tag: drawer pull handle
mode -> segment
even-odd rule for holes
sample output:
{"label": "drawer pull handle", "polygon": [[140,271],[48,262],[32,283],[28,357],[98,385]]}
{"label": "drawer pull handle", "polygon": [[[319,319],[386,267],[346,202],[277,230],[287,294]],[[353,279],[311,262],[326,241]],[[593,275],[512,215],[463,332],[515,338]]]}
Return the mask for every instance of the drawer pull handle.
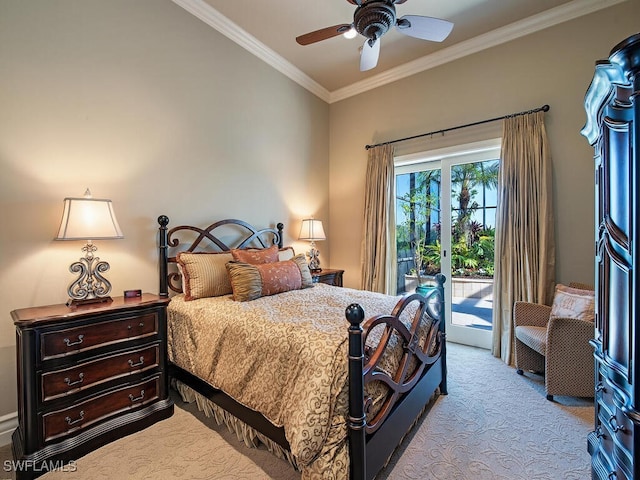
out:
{"label": "drawer pull handle", "polygon": [[609,424],[613,430],[614,433],[620,431],[624,431],[625,427],[622,425],[617,425],[616,419],[615,415],[612,415],[609,419]]}
{"label": "drawer pull handle", "polygon": [[140,356],[139,361],[138,363],[134,363],[133,360],[129,359],[128,362],[131,368],[141,366],[144,364],[144,357],[142,356]]}
{"label": "drawer pull handle", "polygon": [[609,473],[607,478],[610,480],[612,480],[616,478],[617,478],[617,473],[614,471]]}
{"label": "drawer pull handle", "polygon": [[84,336],[85,335],[82,334],[78,335],[78,340],[74,342],[72,342],[69,338],[65,338],[64,341],[64,342],[66,345],[68,347],[81,344],[82,343],[83,343]]}
{"label": "drawer pull handle", "polygon": [[78,378],[78,380],[72,382],[69,377],[65,377],[64,381],[68,386],[71,386],[82,383],[84,379],[84,375],[83,373],[79,373]]}
{"label": "drawer pull handle", "polygon": [[71,426],[83,421],[85,413],[83,412],[85,411],[80,411],[79,414],[79,418],[75,420],[72,420],[69,416],[65,417],[65,421],[67,422],[68,426]]}
{"label": "drawer pull handle", "polygon": [[144,399],[144,390],[141,390],[140,395],[139,397],[135,397],[131,394],[129,394],[129,398],[132,403],[134,403],[140,401]]}

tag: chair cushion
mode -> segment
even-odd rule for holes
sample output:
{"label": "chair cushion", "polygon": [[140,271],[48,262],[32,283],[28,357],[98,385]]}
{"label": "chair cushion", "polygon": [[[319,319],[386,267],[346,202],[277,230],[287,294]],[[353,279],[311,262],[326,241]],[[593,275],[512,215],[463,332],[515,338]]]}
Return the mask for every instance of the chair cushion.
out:
{"label": "chair cushion", "polygon": [[555,293],[553,303],[551,309],[550,318],[570,318],[594,322],[595,314],[595,292],[592,290],[585,290],[576,288],[568,287],[559,283],[555,289]]}
{"label": "chair cushion", "polygon": [[546,337],[547,331],[546,327],[526,326],[517,326],[515,330],[515,336],[523,343],[542,355],[545,355],[546,351]]}

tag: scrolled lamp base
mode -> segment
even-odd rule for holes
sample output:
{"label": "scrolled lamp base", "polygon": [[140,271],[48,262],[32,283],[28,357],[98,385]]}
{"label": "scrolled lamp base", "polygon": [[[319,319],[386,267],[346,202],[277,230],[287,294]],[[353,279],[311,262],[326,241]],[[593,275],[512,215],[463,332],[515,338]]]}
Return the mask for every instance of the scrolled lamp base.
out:
{"label": "scrolled lamp base", "polygon": [[99,257],[94,257],[93,253],[97,251],[97,247],[90,241],[81,250],[85,252],[85,256],[79,259],[79,261],[72,263],[69,268],[70,272],[78,274],[78,278],[69,285],[68,290],[69,299],[66,306],[72,306],[103,302],[108,302],[112,300],[109,294],[112,288],[111,284],[102,274],[110,269],[108,262],[100,261]]}
{"label": "scrolled lamp base", "polygon": [[320,251],[315,248],[315,242],[312,242],[310,249],[307,253],[309,260],[308,264],[311,272],[319,272],[322,270],[320,266],[320,258],[319,260]]}

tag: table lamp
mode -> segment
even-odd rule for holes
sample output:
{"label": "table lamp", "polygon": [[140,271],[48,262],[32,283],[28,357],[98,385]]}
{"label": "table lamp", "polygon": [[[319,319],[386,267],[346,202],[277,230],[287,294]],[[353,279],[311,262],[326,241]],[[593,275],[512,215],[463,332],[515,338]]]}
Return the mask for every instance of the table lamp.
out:
{"label": "table lamp", "polygon": [[324,229],[321,221],[312,218],[310,219],[303,219],[299,236],[299,240],[303,240],[310,241],[310,249],[307,253],[309,260],[309,269],[313,272],[321,272],[319,256],[320,252],[315,247],[315,241],[326,240]]}
{"label": "table lamp", "polygon": [[70,273],[78,274],[78,278],[69,285],[68,290],[69,298],[67,306],[110,301],[111,284],[103,275],[110,267],[108,263],[93,256],[98,247],[92,244],[93,240],[114,239],[122,239],[123,235],[116,218],[111,200],[93,198],[88,188],[82,198],[65,197],[63,214],[58,234],[54,240],[83,240],[87,242],[81,249],[86,255],[69,266]]}

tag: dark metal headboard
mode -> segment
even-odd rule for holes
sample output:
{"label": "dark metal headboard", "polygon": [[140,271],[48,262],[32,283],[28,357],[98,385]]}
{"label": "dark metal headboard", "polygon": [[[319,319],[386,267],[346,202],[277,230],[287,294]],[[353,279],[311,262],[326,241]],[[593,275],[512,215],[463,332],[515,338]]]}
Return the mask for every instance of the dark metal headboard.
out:
{"label": "dark metal headboard", "polygon": [[[216,222],[203,229],[192,226],[177,226],[168,231],[169,218],[162,214],[158,217],[159,229],[159,268],[160,284],[159,295],[165,297],[169,295],[169,289],[178,292],[182,291],[178,288],[179,273],[175,271],[169,273],[169,264],[176,263],[177,251],[173,256],[169,256],[169,248],[177,248],[180,244],[180,235],[186,232],[194,232],[198,235],[196,239],[185,244],[185,248],[181,248],[180,251],[190,252],[199,251],[228,251],[235,248],[244,248],[251,247],[266,248],[272,245],[278,245],[279,249],[283,247],[283,230],[284,226],[281,222],[276,225],[277,230],[272,228],[258,229],[243,221],[235,219],[227,219]],[[216,229],[230,225],[238,230],[232,242],[225,242],[211,232]]]}

